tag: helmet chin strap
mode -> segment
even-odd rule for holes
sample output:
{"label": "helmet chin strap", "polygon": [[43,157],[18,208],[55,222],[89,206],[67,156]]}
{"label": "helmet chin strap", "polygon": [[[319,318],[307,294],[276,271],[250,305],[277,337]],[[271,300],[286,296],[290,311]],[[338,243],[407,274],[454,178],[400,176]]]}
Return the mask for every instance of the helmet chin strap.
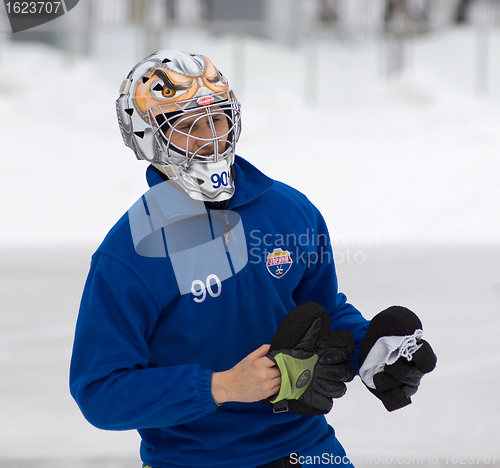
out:
{"label": "helmet chin strap", "polygon": [[174,164],[164,165],[153,163],[152,165],[171,180],[176,182],[192,199],[207,202],[219,202],[229,200],[234,193],[234,183],[231,172],[231,168],[233,161],[233,157],[215,162],[208,163],[202,162],[192,162],[187,169]]}

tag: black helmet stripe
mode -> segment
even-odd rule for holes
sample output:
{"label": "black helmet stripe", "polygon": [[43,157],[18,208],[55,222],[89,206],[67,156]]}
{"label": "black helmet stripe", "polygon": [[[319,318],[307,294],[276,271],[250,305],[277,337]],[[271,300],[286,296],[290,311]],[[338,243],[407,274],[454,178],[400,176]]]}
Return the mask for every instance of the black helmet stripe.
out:
{"label": "black helmet stripe", "polygon": [[175,91],[185,90],[191,87],[193,83],[193,81],[192,81],[186,85],[176,85],[170,80],[168,76],[164,71],[156,69],[153,75],[154,76],[156,76],[161,79],[168,88]]}

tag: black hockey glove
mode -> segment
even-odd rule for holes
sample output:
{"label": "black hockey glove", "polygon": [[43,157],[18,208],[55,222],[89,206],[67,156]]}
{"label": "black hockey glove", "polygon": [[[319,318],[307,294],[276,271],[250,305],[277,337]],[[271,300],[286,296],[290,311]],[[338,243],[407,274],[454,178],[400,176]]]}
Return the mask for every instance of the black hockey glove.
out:
{"label": "black hockey glove", "polygon": [[267,356],[275,362],[281,373],[281,385],[279,393],[263,401],[265,404],[272,405],[275,412],[288,411],[304,415],[325,414],[330,411],[333,404],[332,398],[339,398],[345,394],[346,390],[345,382],[351,381],[356,373],[355,367],[347,360],[354,354],[354,345],[352,333],[347,331],[330,331],[330,315],[317,303],[309,302],[296,307],[288,314],[278,328]]}
{"label": "black hockey glove", "polygon": [[371,321],[365,337],[361,344],[359,361],[360,377],[369,390],[380,399],[388,411],[393,411],[410,404],[412,396],[416,393],[423,375],[432,371],[435,367],[437,358],[428,342],[422,339],[422,324],[420,320],[413,312],[406,308],[398,306],[393,306],[376,315]]}

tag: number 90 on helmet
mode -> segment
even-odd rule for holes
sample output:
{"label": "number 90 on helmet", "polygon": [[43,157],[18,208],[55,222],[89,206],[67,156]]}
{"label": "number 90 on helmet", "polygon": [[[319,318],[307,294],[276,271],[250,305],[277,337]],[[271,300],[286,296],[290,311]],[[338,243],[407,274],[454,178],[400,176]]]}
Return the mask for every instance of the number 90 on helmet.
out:
{"label": "number 90 on helmet", "polygon": [[[241,132],[240,106],[226,79],[207,57],[174,50],[161,50],[145,58],[132,69],[121,85],[119,97],[116,102],[118,122],[125,145],[131,148],[138,159],[147,160],[170,179],[176,181],[192,198],[207,201],[222,201],[231,197],[235,189],[230,168],[234,161],[235,147]],[[207,130],[202,134],[196,130],[202,124]],[[225,183],[213,184],[214,178]],[[217,124],[223,120],[224,125]]]}

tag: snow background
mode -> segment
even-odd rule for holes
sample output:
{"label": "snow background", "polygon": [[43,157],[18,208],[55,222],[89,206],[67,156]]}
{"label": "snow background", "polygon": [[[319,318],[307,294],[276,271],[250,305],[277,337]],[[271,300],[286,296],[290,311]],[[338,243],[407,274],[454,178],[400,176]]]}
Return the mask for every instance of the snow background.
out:
{"label": "snow background", "polygon": [[[341,291],[369,318],[391,304],[403,304],[416,311],[424,323],[425,335],[439,356],[438,368],[425,379],[411,406],[391,414],[356,380],[328,416],[346,450],[358,466],[401,464],[409,465],[500,464],[500,405],[498,397],[500,354],[498,335],[500,320],[500,30],[490,30],[489,95],[475,94],[475,30],[463,28],[416,39],[410,46],[411,63],[405,75],[388,80],[380,75],[382,42],[321,43],[315,47],[319,65],[316,74],[306,73],[311,44],[275,45],[257,39],[247,40],[184,34],[181,30],[165,39],[165,47],[207,54],[231,81],[243,105],[243,132],[237,152],[270,175],[302,190],[322,211],[329,227],[336,256]],[[14,44],[0,39],[0,370],[0,467],[139,466],[137,434],[98,431],[84,420],[68,392],[68,369],[78,305],[91,254],[112,225],[146,188],[145,168],[123,144],[116,122],[114,103],[121,80],[142,56],[129,35],[93,34],[95,56],[83,59],[36,44]]]}

